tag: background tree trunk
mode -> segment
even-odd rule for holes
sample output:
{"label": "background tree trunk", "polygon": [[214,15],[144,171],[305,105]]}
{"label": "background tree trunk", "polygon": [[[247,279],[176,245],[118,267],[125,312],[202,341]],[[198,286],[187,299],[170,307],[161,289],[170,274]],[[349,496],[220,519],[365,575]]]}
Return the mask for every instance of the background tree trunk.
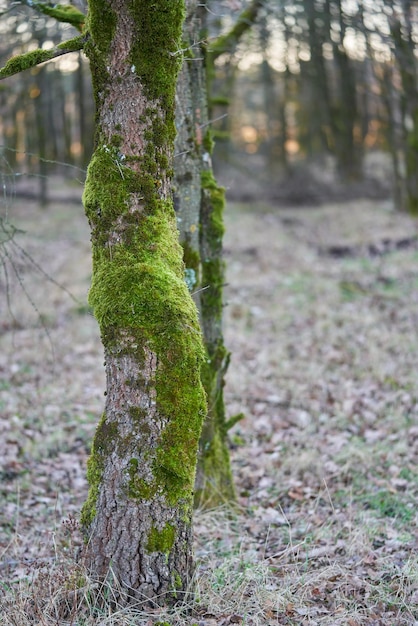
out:
{"label": "background tree trunk", "polygon": [[92,0],[89,5],[87,54],[91,64],[97,110],[96,146],[88,170],[84,201],[92,233],[93,273],[90,300],[99,323],[104,347],[107,383],[105,411],[97,430],[88,467],[90,490],[81,518],[87,536],[86,563],[99,580],[116,578],[115,590],[120,589],[125,601],[132,599],[163,605],[185,591],[192,573],[191,524],[196,457],[201,424],[207,410],[199,377],[203,351],[196,309],[184,281],[182,250],[178,243],[170,191],[171,156],[174,137],[174,101],[184,9],[183,0],[161,0],[151,3],[141,0]]}
{"label": "background tree trunk", "polygon": [[185,268],[185,277],[190,291],[194,293],[195,302],[199,305],[200,269],[199,238],[199,219],[201,195],[201,112],[206,105],[202,80],[202,59],[200,53],[200,23],[196,14],[197,0],[186,0],[187,14],[183,31],[183,43],[189,48],[184,52],[185,58],[177,81],[175,118],[176,127],[174,173],[174,199],[180,242],[183,248]]}
{"label": "background tree trunk", "polygon": [[403,179],[405,203],[402,208],[407,209],[412,215],[418,215],[418,180],[417,176],[418,168],[418,99],[417,74],[415,54],[415,43],[413,37],[411,20],[412,6],[408,0],[403,1],[403,25],[397,17],[392,18],[391,25],[391,33],[394,49],[395,58],[398,67],[401,83],[401,93],[400,98],[402,121],[402,138],[405,169]]}
{"label": "background tree trunk", "polygon": [[198,0],[187,0],[187,12],[183,38],[188,48],[177,85],[176,105],[175,182],[175,205],[180,238],[183,249],[187,283],[199,308],[206,352],[205,362],[202,368],[202,378],[208,401],[208,411],[201,437],[195,489],[195,502],[200,505],[212,507],[235,499],[225,424],[225,411],[223,397],[224,378],[229,356],[223,344],[222,320],[223,304],[222,290],[224,279],[222,253],[224,191],[216,185],[211,170],[212,141],[210,136],[206,82],[205,51],[202,44],[206,12],[203,7],[197,12]]}

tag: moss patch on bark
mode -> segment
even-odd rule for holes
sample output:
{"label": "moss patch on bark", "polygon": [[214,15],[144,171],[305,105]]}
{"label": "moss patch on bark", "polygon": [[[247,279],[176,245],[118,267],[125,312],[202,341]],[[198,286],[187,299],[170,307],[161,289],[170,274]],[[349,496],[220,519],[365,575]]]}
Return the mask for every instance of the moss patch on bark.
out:
{"label": "moss patch on bark", "polygon": [[148,538],[147,549],[150,552],[154,552],[169,553],[173,546],[175,539],[175,528],[172,524],[167,524],[161,529],[154,527],[151,528]]}
{"label": "moss patch on bark", "polygon": [[223,219],[223,213],[225,205],[225,190],[218,185],[211,170],[206,170],[202,172],[201,181],[203,191],[209,193],[209,201],[211,205],[211,209],[208,222],[206,225],[206,238],[210,248],[215,252],[211,257],[202,259],[202,284],[208,287],[202,295],[204,302],[205,315],[208,317],[214,316],[219,317],[222,312],[222,288],[224,280],[224,263],[221,255],[222,247],[222,241],[225,229]]}
{"label": "moss patch on bark", "polygon": [[164,109],[171,109],[174,101],[176,84],[172,76],[177,75],[182,60],[181,47],[182,25],[185,14],[184,2],[180,0],[161,0],[157,3],[146,0],[138,0],[132,3],[132,14],[137,25],[138,33],[131,51],[131,60],[136,73],[147,91],[148,96],[152,99],[161,99]]}
{"label": "moss patch on bark", "polygon": [[104,412],[98,425],[92,447],[90,456],[87,463],[87,479],[90,486],[87,499],[83,506],[81,514],[81,524],[86,527],[90,525],[96,514],[96,503],[98,495],[99,485],[101,480],[104,467],[104,460],[105,456],[109,451],[109,446],[117,434],[116,424],[106,422],[106,416]]}

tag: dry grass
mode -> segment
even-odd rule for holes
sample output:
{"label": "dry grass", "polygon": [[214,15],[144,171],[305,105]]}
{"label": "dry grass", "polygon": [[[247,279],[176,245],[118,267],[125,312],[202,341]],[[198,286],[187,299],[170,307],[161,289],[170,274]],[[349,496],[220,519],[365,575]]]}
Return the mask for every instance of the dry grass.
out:
{"label": "dry grass", "polygon": [[[9,265],[9,301],[0,302],[0,454],[1,458],[0,555],[0,623],[5,626],[54,625],[148,625],[166,621],[174,626],[258,625],[407,626],[418,624],[417,506],[418,500],[418,402],[417,253],[413,245],[381,256],[370,256],[367,245],[387,239],[410,238],[416,231],[415,222],[387,211],[387,206],[367,202],[292,211],[286,209],[230,207],[228,211],[226,341],[233,354],[227,388],[227,402],[231,415],[243,411],[247,416],[230,435],[239,502],[238,509],[196,513],[196,594],[175,610],[141,612],[120,608],[112,600],[112,591],[89,580],[76,556],[82,543],[75,520],[86,494],[85,463],[98,414],[102,411],[104,384],[98,330],[85,302],[90,278],[89,238],[81,206],[57,204],[44,211],[16,201],[10,207],[11,220],[28,233],[17,240],[24,250],[75,296],[75,300],[45,279],[21,251],[10,248],[18,273],[36,308],[26,299]],[[334,259],[323,254],[326,247],[352,246],[354,257]]]}

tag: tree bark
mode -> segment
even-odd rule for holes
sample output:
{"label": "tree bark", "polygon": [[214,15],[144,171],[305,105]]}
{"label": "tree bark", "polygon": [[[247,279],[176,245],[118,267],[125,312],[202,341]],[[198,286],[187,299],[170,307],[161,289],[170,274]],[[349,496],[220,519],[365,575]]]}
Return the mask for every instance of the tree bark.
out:
{"label": "tree bark", "polygon": [[175,205],[181,245],[183,246],[186,277],[187,282],[199,309],[206,353],[202,371],[202,378],[208,402],[208,411],[201,436],[195,490],[196,505],[212,507],[235,499],[225,424],[225,411],[223,397],[224,378],[229,356],[223,344],[222,319],[223,305],[222,290],[224,279],[223,272],[222,249],[224,192],[216,184],[211,172],[211,156],[212,144],[208,114],[208,103],[206,85],[205,51],[202,44],[205,15],[206,11],[202,6],[198,13],[198,0],[186,0],[187,14],[183,36],[184,45],[188,46],[177,86],[176,102],[175,187]]}
{"label": "tree bark", "polygon": [[200,290],[199,218],[201,194],[201,177],[202,111],[206,108],[205,89],[202,59],[199,41],[200,35],[200,23],[196,13],[198,0],[186,0],[187,14],[183,31],[183,45],[188,48],[184,51],[185,59],[177,80],[175,117],[176,125],[174,176],[174,203],[180,242],[183,248],[186,280],[191,292],[195,293],[194,298],[198,307],[200,300]]}
{"label": "tree bark", "polygon": [[[213,146],[208,110],[206,52],[204,44],[206,11],[202,4],[197,14],[201,19],[196,19],[197,0],[188,0],[189,11],[194,16],[183,36],[191,47],[178,86],[178,104],[176,112],[177,125],[189,130],[183,135],[179,133],[177,151],[185,154],[189,174],[185,177],[176,160],[176,171],[179,193],[180,236],[183,247],[186,269],[196,280],[193,288],[198,306],[206,353],[202,371],[202,379],[208,403],[208,411],[201,436],[195,488],[195,505],[210,507],[236,500],[230,464],[223,394],[224,378],[228,363],[229,355],[223,343],[222,319],[223,305],[222,287],[224,281],[222,251],[224,192],[217,184],[212,174],[211,155]],[[197,184],[198,194],[191,194],[187,182]],[[184,183],[180,179],[180,172],[183,177]]]}
{"label": "tree bark", "polygon": [[170,193],[171,161],[174,136],[174,100],[184,8],[182,0],[162,0],[150,3],[145,0],[90,0],[87,28],[89,38],[85,49],[90,60],[97,108],[96,146],[88,170],[84,202],[92,233],[93,275],[89,299],[99,323],[104,347],[107,383],[105,412],[97,429],[88,466],[89,496],[81,516],[87,539],[85,560],[94,577],[110,581],[119,600],[163,604],[175,600],[187,588],[192,572],[191,523],[197,446],[206,407],[199,375],[203,352],[196,308],[187,289]]}

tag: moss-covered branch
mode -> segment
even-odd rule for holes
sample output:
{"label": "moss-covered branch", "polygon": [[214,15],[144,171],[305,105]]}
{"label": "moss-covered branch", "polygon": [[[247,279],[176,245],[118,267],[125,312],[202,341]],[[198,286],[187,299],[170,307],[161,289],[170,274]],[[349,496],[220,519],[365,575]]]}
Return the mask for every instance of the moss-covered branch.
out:
{"label": "moss-covered branch", "polygon": [[257,18],[259,11],[264,4],[265,0],[254,0],[239,16],[236,22],[230,31],[220,36],[210,43],[209,48],[209,52],[212,62],[221,55],[225,53],[232,53],[243,34],[252,27]]}
{"label": "moss-covered branch", "polygon": [[245,414],[241,412],[237,414],[236,414],[226,421],[224,425],[224,429],[225,433],[229,431],[231,429],[239,422],[244,419],[245,419]]}
{"label": "moss-covered branch", "polygon": [[35,0],[22,0],[22,3],[37,11],[50,17],[52,17],[61,22],[70,24],[76,28],[83,33],[86,17],[84,14],[75,7],[71,5],[63,5],[38,2]]}
{"label": "moss-covered branch", "polygon": [[86,41],[86,37],[82,35],[66,41],[48,50],[38,49],[13,57],[8,61],[4,67],[0,69],[0,80],[1,80],[36,66],[40,64],[66,54],[75,51],[82,50]]}

